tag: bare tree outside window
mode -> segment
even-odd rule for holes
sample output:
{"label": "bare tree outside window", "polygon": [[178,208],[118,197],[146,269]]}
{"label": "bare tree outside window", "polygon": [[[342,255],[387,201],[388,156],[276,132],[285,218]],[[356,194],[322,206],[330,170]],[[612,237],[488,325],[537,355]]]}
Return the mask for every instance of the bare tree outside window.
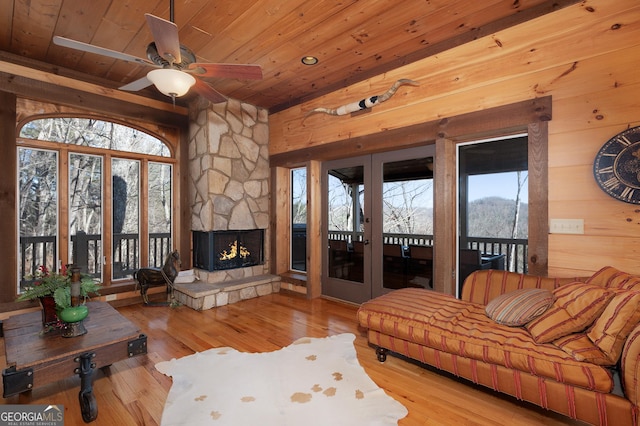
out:
{"label": "bare tree outside window", "polygon": [[[19,230],[21,239],[25,239],[24,249],[18,251],[20,270],[20,282],[26,285],[30,281],[28,277],[34,274],[37,268],[42,265],[51,270],[55,270],[57,258],[58,194],[57,182],[58,178],[58,152],[52,151],[19,147],[18,152]],[[19,286],[18,291],[22,291],[24,286]]]}
{"label": "bare tree outside window", "polygon": [[166,157],[171,156],[168,147],[156,138],[139,130],[116,123],[96,119],[65,117],[50,118],[34,120],[25,124],[20,131],[20,137],[30,139],[48,141],[113,150],[148,154]]}
{"label": "bare tree outside window", "polygon": [[307,240],[306,236],[307,222],[307,172],[306,168],[296,168],[291,171],[291,227],[291,270],[306,271],[306,246]]}
{"label": "bare tree outside window", "polygon": [[149,252],[150,266],[157,267],[161,267],[166,256],[171,252],[172,248],[171,234],[172,228],[172,176],[173,170],[171,165],[153,162],[149,164],[149,184],[148,219],[150,238]]}
{"label": "bare tree outside window", "polygon": [[385,182],[383,186],[383,233],[406,234],[433,234],[432,209],[428,209],[426,206],[432,205],[432,179],[421,179],[395,182]]}
{"label": "bare tree outside window", "polygon": [[293,224],[302,224],[307,222],[307,172],[306,168],[298,168],[291,171],[291,177],[292,188],[291,192],[292,196],[292,213],[291,215]]}
{"label": "bare tree outside window", "polygon": [[363,232],[362,220],[356,220],[354,226],[354,218],[361,217],[363,213],[362,207],[364,203],[364,188],[362,184],[356,183],[346,183],[329,174],[328,183],[328,230],[342,231]]}

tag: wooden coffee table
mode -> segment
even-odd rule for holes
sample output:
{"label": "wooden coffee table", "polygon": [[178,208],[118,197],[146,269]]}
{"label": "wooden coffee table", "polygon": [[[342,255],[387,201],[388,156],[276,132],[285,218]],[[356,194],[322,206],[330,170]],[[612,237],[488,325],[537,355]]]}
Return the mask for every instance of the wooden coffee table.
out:
{"label": "wooden coffee table", "polygon": [[132,322],[125,318],[106,302],[88,302],[89,314],[83,323],[88,332],[82,336],[65,338],[61,336],[58,330],[43,334],[42,317],[40,311],[12,316],[3,322],[2,327],[4,333],[7,368],[2,372],[4,397],[29,392],[33,389],[77,374],[81,379],[81,389],[79,393],[79,399],[83,420],[89,423],[97,418],[97,404],[92,388],[94,369],[107,367],[120,360],[147,353],[147,339]]}

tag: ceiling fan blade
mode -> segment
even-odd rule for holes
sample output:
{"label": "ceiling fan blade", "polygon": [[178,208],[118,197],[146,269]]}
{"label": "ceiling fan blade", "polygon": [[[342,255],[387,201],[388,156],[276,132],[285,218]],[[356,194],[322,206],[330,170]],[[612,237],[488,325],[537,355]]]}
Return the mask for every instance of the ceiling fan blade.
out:
{"label": "ceiling fan blade", "polygon": [[227,98],[223,95],[214,89],[209,85],[205,82],[197,78],[196,77],[196,82],[193,88],[196,92],[207,99],[213,103],[219,103],[226,102]]}
{"label": "ceiling fan blade", "polygon": [[193,70],[195,74],[201,77],[209,77],[232,78],[242,79],[259,80],[263,78],[261,67],[259,65],[239,64],[206,63],[205,63],[194,63],[189,65],[189,70]]}
{"label": "ceiling fan blade", "polygon": [[130,91],[138,91],[150,86],[153,84],[146,76],[142,78],[134,81],[123,86],[119,88],[119,90]]}
{"label": "ceiling fan blade", "polygon": [[100,47],[82,42],[59,36],[53,36],[53,43],[57,45],[82,51],[96,54],[126,61],[147,65],[156,66],[154,63],[148,60],[124,53],[105,48]]}
{"label": "ceiling fan blade", "polygon": [[166,20],[147,13],[145,16],[147,20],[147,23],[152,33],[159,55],[169,62],[178,64],[182,62],[180,50],[180,46],[178,33],[178,29],[175,23]]}

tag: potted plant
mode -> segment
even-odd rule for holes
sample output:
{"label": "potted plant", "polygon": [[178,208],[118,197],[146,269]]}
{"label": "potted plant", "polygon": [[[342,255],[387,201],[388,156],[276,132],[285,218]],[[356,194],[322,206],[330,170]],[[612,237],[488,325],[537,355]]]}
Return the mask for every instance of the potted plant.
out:
{"label": "potted plant", "polygon": [[[101,286],[91,277],[80,274],[79,269],[71,265],[62,267],[60,272],[51,272],[44,266],[40,266],[32,277],[34,285],[26,289],[16,300],[21,301],[39,299],[43,306],[43,325],[50,326],[56,323],[60,319],[66,322],[78,321],[85,318],[88,312],[84,303],[91,293],[97,293]],[[72,288],[74,281],[79,288],[76,301],[72,302]],[[52,304],[55,308],[56,317],[55,320],[47,309]]]}

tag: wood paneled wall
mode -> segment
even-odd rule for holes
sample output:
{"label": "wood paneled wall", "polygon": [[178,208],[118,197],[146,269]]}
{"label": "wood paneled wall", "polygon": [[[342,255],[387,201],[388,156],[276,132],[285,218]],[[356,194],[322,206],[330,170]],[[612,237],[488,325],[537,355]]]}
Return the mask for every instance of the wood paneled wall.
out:
{"label": "wood paneled wall", "polygon": [[[548,209],[550,218],[584,219],[584,235],[550,234],[548,242],[548,274],[552,276],[587,276],[607,264],[640,275],[640,207],[611,199],[599,189],[593,177],[592,167],[596,152],[610,137],[629,127],[640,125],[640,4],[635,0],[587,0],[580,3],[365,81],[270,116],[270,155],[295,158],[295,153],[352,138],[363,138],[390,130],[545,96],[552,96],[553,118],[548,124]],[[315,107],[335,108],[385,91],[400,77],[420,81],[420,87],[402,86],[394,97],[365,114],[338,117],[321,114],[305,115]],[[423,139],[434,141],[439,135],[425,135]],[[389,139],[388,148],[393,148],[394,141]]]}
{"label": "wood paneled wall", "polygon": [[0,210],[2,214],[2,220],[0,220],[0,257],[5,264],[0,285],[0,305],[15,298],[15,293],[13,283],[17,282],[17,270],[7,265],[17,265],[17,234],[16,230],[17,216],[16,208],[17,184],[16,180],[17,172],[16,160],[10,161],[17,157],[17,148],[15,143],[2,143],[2,141],[15,141],[16,133],[15,121],[16,117],[16,96],[10,93],[0,92],[0,158],[4,159],[0,172]]}

